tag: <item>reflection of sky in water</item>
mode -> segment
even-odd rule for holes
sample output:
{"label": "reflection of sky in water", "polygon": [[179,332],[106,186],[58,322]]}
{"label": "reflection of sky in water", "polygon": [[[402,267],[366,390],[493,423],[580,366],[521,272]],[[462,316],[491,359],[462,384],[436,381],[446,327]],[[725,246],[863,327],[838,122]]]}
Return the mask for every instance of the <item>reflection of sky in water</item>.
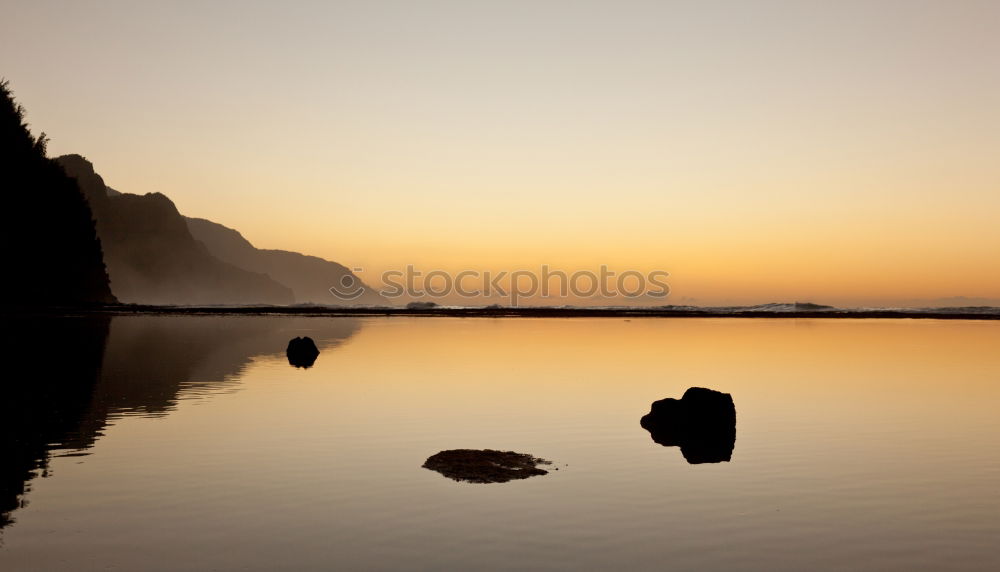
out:
{"label": "reflection of sky in water", "polygon": [[[103,370],[84,421],[104,432],[86,457],[55,458],[50,477],[31,480],[30,505],[11,514],[18,521],[4,530],[0,567],[58,569],[65,560],[89,567],[185,569],[232,568],[507,569],[631,569],[986,568],[998,565],[1000,426],[993,407],[1000,397],[1000,324],[981,322],[894,321],[585,319],[116,318],[110,328]],[[737,408],[737,440],[730,463],[688,465],[676,450],[658,446],[638,424],[655,399],[680,396],[691,385],[731,392]],[[495,448],[530,453],[554,461],[550,474],[524,481],[485,485],[455,483],[420,467],[430,454],[452,448]],[[313,368],[290,368],[283,352],[289,338],[313,336],[322,352]],[[96,410],[118,420],[105,429]]]}

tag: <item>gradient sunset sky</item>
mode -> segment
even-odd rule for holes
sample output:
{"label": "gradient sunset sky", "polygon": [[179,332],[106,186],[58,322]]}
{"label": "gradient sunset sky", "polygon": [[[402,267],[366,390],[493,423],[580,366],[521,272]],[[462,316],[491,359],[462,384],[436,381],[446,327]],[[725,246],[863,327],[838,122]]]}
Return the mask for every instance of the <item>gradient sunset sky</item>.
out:
{"label": "gradient sunset sky", "polygon": [[842,305],[893,305],[953,296],[1000,299],[1000,1],[583,2],[94,2],[2,1],[0,71],[27,110],[32,130],[50,135],[49,154],[79,153],[91,160],[110,186],[131,193],[163,192],[182,212],[237,228],[258,247],[294,250],[364,268],[363,279],[409,264],[427,270],[553,268],[668,271],[673,303],[719,304],[801,300]]}

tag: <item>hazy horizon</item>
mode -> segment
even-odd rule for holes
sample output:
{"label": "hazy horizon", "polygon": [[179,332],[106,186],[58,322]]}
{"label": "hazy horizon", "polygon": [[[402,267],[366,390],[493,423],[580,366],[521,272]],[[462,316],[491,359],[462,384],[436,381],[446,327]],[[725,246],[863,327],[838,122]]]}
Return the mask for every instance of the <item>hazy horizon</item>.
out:
{"label": "hazy horizon", "polygon": [[33,131],[49,134],[49,156],[77,153],[92,161],[109,186],[128,193],[164,192],[185,216],[205,218],[238,230],[258,248],[291,250],[338,261],[372,282],[386,269],[512,271],[546,264],[567,272],[611,266],[620,271],[669,271],[670,304],[722,305],[804,301],[841,306],[905,306],[953,299],[1000,305],[1000,228],[995,221],[1000,204],[1000,66],[1000,4],[992,2],[759,3],[584,2],[502,3],[453,2],[136,4],[124,2],[4,2],[6,17],[0,24],[0,75],[8,79]]}

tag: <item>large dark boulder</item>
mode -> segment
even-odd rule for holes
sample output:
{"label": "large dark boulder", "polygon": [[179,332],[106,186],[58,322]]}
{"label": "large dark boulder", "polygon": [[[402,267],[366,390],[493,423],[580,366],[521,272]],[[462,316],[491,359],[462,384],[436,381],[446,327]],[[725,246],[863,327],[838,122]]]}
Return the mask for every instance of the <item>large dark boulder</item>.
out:
{"label": "large dark boulder", "polygon": [[286,355],[290,365],[295,367],[308,368],[312,366],[320,353],[313,340],[309,337],[297,337],[289,341],[286,351]]}
{"label": "large dark boulder", "polygon": [[692,387],[685,392],[681,399],[666,398],[652,403],[650,412],[641,418],[640,425],[650,433],[653,441],[664,446],[679,446],[684,457],[690,464],[727,462],[731,460],[736,434],[736,414],[734,402],[730,394],[704,388]]}

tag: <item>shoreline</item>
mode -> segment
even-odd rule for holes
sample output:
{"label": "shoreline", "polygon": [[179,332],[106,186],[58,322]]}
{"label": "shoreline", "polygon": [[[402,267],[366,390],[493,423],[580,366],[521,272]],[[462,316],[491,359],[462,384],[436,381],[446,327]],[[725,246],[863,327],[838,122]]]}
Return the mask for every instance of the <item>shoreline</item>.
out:
{"label": "shoreline", "polygon": [[951,320],[1000,320],[1000,308],[990,308],[980,312],[961,312],[944,309],[912,310],[888,309],[884,310],[874,309],[854,310],[846,309],[781,311],[726,309],[618,308],[549,308],[545,307],[463,308],[440,307],[415,309],[382,307],[315,307],[237,306],[230,307],[196,306],[115,305],[95,307],[28,307],[0,309],[1,316],[60,315],[80,315],[113,316],[119,315],[266,316],[345,317],[386,316],[423,317],[514,318],[764,318],[784,319],[795,318],[820,319],[928,319]]}

